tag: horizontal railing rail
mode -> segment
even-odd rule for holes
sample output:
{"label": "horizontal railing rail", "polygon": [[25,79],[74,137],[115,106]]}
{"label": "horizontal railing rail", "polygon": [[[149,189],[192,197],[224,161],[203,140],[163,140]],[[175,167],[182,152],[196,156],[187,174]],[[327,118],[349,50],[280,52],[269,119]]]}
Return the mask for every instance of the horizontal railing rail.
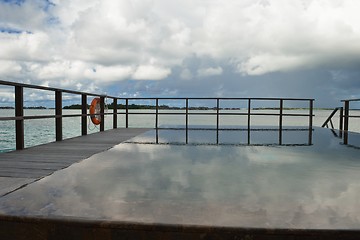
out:
{"label": "horizontal railing rail", "polygon": [[11,82],[0,80],[0,85],[13,86],[15,87],[28,88],[40,90],[53,91],[53,92],[60,91],[64,93],[77,94],[77,95],[84,94],[91,96],[96,96],[100,97],[103,96],[107,96],[103,94],[98,94],[85,92],[70,90],[63,89],[57,88],[48,87],[37,85],[21,83]]}
{"label": "horizontal railing rail", "polygon": [[346,99],[340,101],[342,102],[349,102],[360,101],[360,98],[356,99]]}
{"label": "horizontal railing rail", "polygon": [[[155,128],[159,129],[159,115],[185,115],[185,129],[188,130],[189,122],[189,116],[196,115],[216,115],[216,128],[219,132],[220,116],[247,116],[247,127],[249,131],[251,127],[251,116],[275,116],[279,117],[278,123],[279,129],[279,141],[281,145],[282,137],[283,117],[308,117],[309,140],[309,144],[312,143],[313,111],[313,107],[314,99],[288,98],[236,98],[226,97],[222,98],[210,97],[195,97],[191,98],[183,97],[157,97],[127,98],[110,96],[102,94],[97,94],[63,89],[40,86],[28,84],[9,82],[0,80],[0,85],[11,86],[15,88],[15,117],[0,117],[0,121],[15,121],[16,149],[20,150],[24,148],[24,120],[54,118],[55,120],[55,133],[56,141],[60,141],[63,139],[62,126],[62,119],[69,117],[81,117],[81,135],[87,135],[88,120],[87,118],[92,115],[87,113],[88,109],[88,105],[87,100],[88,96],[96,97],[100,97],[100,102],[101,110],[99,115],[104,116],[109,115],[113,115],[113,128],[117,128],[117,115],[125,115],[125,127],[129,128],[129,115],[155,115]],[[55,93],[55,115],[47,115],[24,116],[24,88],[51,91]],[[75,94],[81,96],[81,114],[63,114],[63,106],[62,101],[63,97],[63,93]],[[304,101],[309,103],[307,108],[309,112],[306,114],[298,114],[284,113],[284,101]],[[244,101],[245,106],[242,110],[245,112],[223,112],[224,108],[221,108],[220,104],[229,100],[234,101]],[[278,105],[270,109],[279,112],[275,113],[255,112],[262,109],[256,109],[252,108],[252,104],[258,101],[276,101]],[[160,109],[159,100],[178,101],[183,101],[185,107],[181,108],[182,112],[168,112],[172,109]],[[151,112],[142,112],[131,108],[129,102],[138,101],[144,101],[144,100],[153,102],[155,109]],[[189,102],[198,100],[205,101],[214,101],[215,107],[206,109],[210,111],[205,112],[189,107]],[[113,99],[113,112],[109,113],[105,112],[105,99]],[[101,121],[100,126],[100,131],[104,131],[105,127],[105,121]],[[125,102],[122,109],[118,108],[118,102]]]}

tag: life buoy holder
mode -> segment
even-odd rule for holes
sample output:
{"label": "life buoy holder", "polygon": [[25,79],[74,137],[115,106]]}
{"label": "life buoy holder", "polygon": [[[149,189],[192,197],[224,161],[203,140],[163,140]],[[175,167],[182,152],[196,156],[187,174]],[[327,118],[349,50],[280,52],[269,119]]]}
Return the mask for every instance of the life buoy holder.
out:
{"label": "life buoy holder", "polygon": [[101,122],[101,117],[100,113],[101,111],[100,102],[100,98],[94,98],[91,103],[89,111],[91,120],[94,125],[99,125]]}

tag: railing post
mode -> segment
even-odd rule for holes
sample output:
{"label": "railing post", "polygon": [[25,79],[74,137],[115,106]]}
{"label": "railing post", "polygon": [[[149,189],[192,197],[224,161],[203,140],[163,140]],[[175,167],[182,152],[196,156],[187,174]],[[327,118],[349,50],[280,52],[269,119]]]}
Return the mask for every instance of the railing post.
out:
{"label": "railing post", "polygon": [[342,138],[343,132],[343,107],[340,107],[340,114],[339,119],[340,117],[339,122],[339,137]]}
{"label": "railing post", "polygon": [[56,124],[56,141],[61,141],[63,140],[62,125],[62,93],[60,90],[56,90],[55,93],[55,106]]}
{"label": "railing post", "polygon": [[156,105],[155,112],[156,110],[156,114],[155,118],[156,116],[155,121],[155,128],[158,129],[158,111],[159,107],[158,103],[159,99],[157,97],[156,100]]}
{"label": "railing post", "polygon": [[186,145],[188,142],[188,116],[189,104],[189,100],[190,99],[186,98]]}
{"label": "railing post", "polygon": [[344,105],[344,135],[343,142],[344,144],[348,144],[348,137],[349,121],[349,101],[347,100],[345,100]]}
{"label": "railing post", "polygon": [[15,115],[16,117],[20,117],[21,119],[16,120],[16,130],[16,148],[17,150],[21,150],[24,149],[24,122],[23,117],[24,113],[23,108],[23,87],[19,86],[15,86]]}
{"label": "railing post", "polygon": [[250,131],[251,119],[250,115],[251,117],[251,99],[248,99],[248,144],[250,144]]}
{"label": "railing post", "polygon": [[126,113],[125,120],[125,125],[127,129],[128,127],[128,99],[126,99],[126,110],[125,108]]}
{"label": "railing post", "polygon": [[220,104],[220,100],[221,99],[217,98],[217,104],[216,109],[217,113],[216,117],[217,115],[217,125],[216,130],[217,134],[216,137],[217,135],[216,139],[216,143],[219,144],[219,112]]}
{"label": "railing post", "polygon": [[159,142],[158,126],[158,116],[159,102],[158,104],[159,99],[157,97],[156,100],[156,120],[155,118],[156,122],[155,120],[156,137],[156,144],[160,143]]}
{"label": "railing post", "polygon": [[100,114],[101,118],[100,127],[100,131],[104,131],[105,125],[105,117],[104,113],[105,103],[105,98],[106,97],[102,96],[100,98]]}
{"label": "railing post", "polygon": [[280,99],[280,105],[279,110],[280,108],[279,119],[279,145],[283,144],[282,143],[282,134],[283,118],[283,99]]}
{"label": "railing post", "polygon": [[312,99],[310,100],[309,101],[309,145],[312,145],[312,137],[313,121],[313,102],[314,100]]}
{"label": "railing post", "polygon": [[[83,115],[81,118],[82,132],[82,136],[87,135],[87,116]],[[87,96],[86,94],[82,94],[82,114],[87,114]]]}
{"label": "railing post", "polygon": [[117,100],[115,97],[113,100],[113,129],[116,129],[117,127]]}

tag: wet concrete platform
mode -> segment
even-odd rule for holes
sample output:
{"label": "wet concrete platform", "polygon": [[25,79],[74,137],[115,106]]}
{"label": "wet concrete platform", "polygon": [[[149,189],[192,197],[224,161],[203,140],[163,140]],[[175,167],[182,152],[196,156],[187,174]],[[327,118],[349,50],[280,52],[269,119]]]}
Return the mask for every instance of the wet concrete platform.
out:
{"label": "wet concrete platform", "polygon": [[359,188],[360,176],[359,148],[354,146],[359,138],[355,133],[348,137],[353,145],[346,145],[328,129],[314,128],[311,132],[313,136],[310,144],[307,130],[292,129],[282,132],[282,141],[279,142],[279,129],[255,130],[250,133],[250,143],[247,131],[188,130],[154,130],[145,132],[119,144],[39,180],[25,187],[0,198],[0,239],[53,239],[358,239],[360,232]]}
{"label": "wet concrete platform", "polygon": [[144,128],[119,128],[96,133],[64,140],[59,142],[54,142],[33,147],[22,150],[14,151],[0,154],[0,196],[4,195],[35,181],[51,174],[58,170],[66,168],[72,164],[87,158],[97,153],[105,151],[116,145],[148,130]]}

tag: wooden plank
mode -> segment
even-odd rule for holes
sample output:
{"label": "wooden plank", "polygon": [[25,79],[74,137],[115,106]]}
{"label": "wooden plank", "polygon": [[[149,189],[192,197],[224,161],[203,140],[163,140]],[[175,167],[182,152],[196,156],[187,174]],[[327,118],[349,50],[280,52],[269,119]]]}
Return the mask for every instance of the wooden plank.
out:
{"label": "wooden plank", "polygon": [[85,159],[99,152],[105,151],[118,144],[149,130],[144,128],[139,129],[129,128],[119,128],[110,130],[64,140],[65,141],[54,142],[33,147],[22,150],[5,153],[0,154],[0,180],[5,181],[0,184],[0,196],[7,193],[15,190],[20,186],[44,177],[51,174],[56,171],[67,167],[75,163]]}
{"label": "wooden plank", "polygon": [[56,169],[54,170],[68,166],[68,163],[60,163],[56,162],[52,163],[36,162],[22,162],[0,161],[0,169],[18,168],[23,169]]}
{"label": "wooden plank", "polygon": [[44,163],[70,163],[75,161],[80,157],[78,156],[63,156],[59,157],[53,156],[33,156],[27,157],[17,156],[16,160],[14,160],[14,157],[4,157],[0,159],[0,162],[27,162],[32,163],[30,162],[37,163],[37,162]]}
{"label": "wooden plank", "polygon": [[32,170],[26,169],[18,169],[14,168],[16,169],[1,169],[0,172],[0,177],[22,178],[30,178],[39,179],[49,175],[53,173],[56,170],[48,170],[30,169]]}
{"label": "wooden plank", "polygon": [[35,179],[31,178],[14,178],[4,177],[0,177],[0,196],[12,191],[25,185],[35,181]]}

